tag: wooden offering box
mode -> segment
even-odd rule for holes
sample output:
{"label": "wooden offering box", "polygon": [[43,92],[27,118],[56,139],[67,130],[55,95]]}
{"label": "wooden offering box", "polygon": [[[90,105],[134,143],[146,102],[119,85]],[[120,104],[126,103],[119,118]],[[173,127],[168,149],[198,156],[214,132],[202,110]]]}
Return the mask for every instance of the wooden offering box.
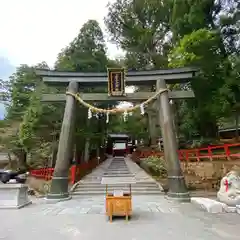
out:
{"label": "wooden offering box", "polygon": [[[132,179],[128,178],[127,179],[122,177],[117,179],[110,177],[104,177],[102,180],[102,184],[106,184],[106,214],[109,218],[110,222],[112,222],[113,215],[114,216],[125,216],[126,220],[128,220],[128,217],[132,215],[132,199],[131,188],[131,184],[136,182],[131,178]],[[109,188],[110,184],[114,189],[114,186],[120,185],[119,184],[123,185],[127,185],[129,187],[129,191],[127,192],[119,191],[115,191],[112,193],[109,192]]]}

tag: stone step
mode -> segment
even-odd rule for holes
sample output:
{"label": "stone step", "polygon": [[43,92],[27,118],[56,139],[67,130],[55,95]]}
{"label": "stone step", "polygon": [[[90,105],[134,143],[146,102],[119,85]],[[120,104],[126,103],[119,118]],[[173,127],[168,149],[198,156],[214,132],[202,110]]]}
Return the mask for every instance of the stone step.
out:
{"label": "stone step", "polygon": [[127,169],[117,169],[115,170],[109,169],[104,172],[131,172]]}
{"label": "stone step", "polygon": [[[105,191],[104,190],[100,191],[101,190],[95,191],[83,191],[77,190],[73,192],[72,195],[87,195],[85,196],[94,195],[105,195]],[[164,193],[159,190],[153,190],[149,191],[151,190],[145,191],[134,191],[133,189],[132,194],[133,195],[163,195]]]}
{"label": "stone step", "polygon": [[125,164],[121,163],[113,163],[115,164],[111,164],[107,167],[109,168],[118,166],[121,167],[127,167],[127,164],[123,163]]}
{"label": "stone step", "polygon": [[127,166],[127,164],[122,162],[113,162],[115,163],[111,163],[108,167],[119,166]]}
{"label": "stone step", "polygon": [[131,172],[127,169],[122,169],[110,170],[112,169],[108,170],[110,169],[107,170],[103,173],[110,172]]}
{"label": "stone step", "polygon": [[112,165],[111,163],[108,167],[108,168],[111,167],[115,167],[117,166],[124,167],[128,165],[124,163],[114,163]]}
{"label": "stone step", "polygon": [[112,162],[109,166],[109,167],[114,166],[118,166],[116,165],[120,166],[124,166],[128,165],[124,162]]}
{"label": "stone step", "polygon": [[118,162],[121,163],[125,163],[125,160],[122,158],[118,158],[120,159],[114,159],[110,162],[112,163],[110,164]]}
{"label": "stone step", "polygon": [[119,166],[115,167],[110,167],[106,169],[110,170],[114,170],[123,169],[127,169],[129,168],[125,166],[117,167]]}
{"label": "stone step", "polygon": [[115,169],[108,169],[104,172],[109,171],[129,171],[129,169],[127,168],[117,168]]}
{"label": "stone step", "polygon": [[109,166],[108,167],[108,168],[112,168],[121,167],[127,167],[127,165],[125,164],[113,164]]}
{"label": "stone step", "polygon": [[125,165],[112,165],[114,166],[109,166],[108,169],[127,169],[129,168]]}
{"label": "stone step", "polygon": [[[106,186],[102,184],[101,185],[101,181],[88,181],[82,180],[78,186],[82,185],[95,186]],[[131,185],[134,186],[140,186],[138,185],[143,186],[158,186],[156,182],[138,182],[136,183]]]}
{"label": "stone step", "polygon": [[114,174],[108,173],[110,174],[106,173],[105,172],[104,176],[111,177],[128,177],[133,175],[131,174]]}
{"label": "stone step", "polygon": [[120,171],[116,172],[118,171],[113,172],[109,171],[106,171],[104,174],[104,175],[109,174],[131,174],[132,176],[132,173],[130,172]]}
{"label": "stone step", "polygon": [[110,166],[113,165],[117,164],[122,165],[126,165],[126,162],[124,161],[112,161],[110,165]]}
{"label": "stone step", "polygon": [[121,160],[112,160],[112,163],[111,161],[110,165],[113,164],[117,163],[122,164],[126,164],[125,160],[119,159]]}
{"label": "stone step", "polygon": [[117,160],[112,160],[111,164],[117,163],[122,164],[126,164],[125,160],[121,159]]}
{"label": "stone step", "polygon": [[115,159],[113,160],[112,160],[111,164],[116,163],[125,163],[125,160],[123,159]]}
{"label": "stone step", "polygon": [[127,176],[131,175],[132,177],[132,173],[128,172],[129,173],[121,172],[113,172],[115,173],[110,172],[106,172],[105,174],[104,172],[104,177],[106,175],[117,176],[122,175],[123,176]]}
{"label": "stone step", "polygon": [[107,171],[129,171],[129,169],[127,168],[112,168],[110,169],[105,170]]}
{"label": "stone step", "polygon": [[118,168],[114,169],[108,169],[105,171],[129,171],[129,169],[127,168]]}
{"label": "stone step", "polygon": [[121,166],[125,166],[128,165],[124,162],[113,162],[108,166],[110,167],[116,165]]}
{"label": "stone step", "polygon": [[[82,184],[84,185],[80,185],[75,188],[78,189],[82,189],[89,190],[87,189],[96,190],[105,190],[106,188],[106,186],[104,185],[88,185]],[[140,185],[138,186],[131,186],[131,189],[133,190],[137,189],[135,190],[148,190],[155,189],[160,190],[158,186],[157,185],[145,186]],[[126,185],[118,185],[112,186],[114,185],[108,185],[108,189],[112,190],[117,189],[128,189],[130,188]]]}
{"label": "stone step", "polygon": [[105,170],[107,171],[130,171],[128,170],[130,169],[121,167],[118,167],[114,168],[109,168]]}

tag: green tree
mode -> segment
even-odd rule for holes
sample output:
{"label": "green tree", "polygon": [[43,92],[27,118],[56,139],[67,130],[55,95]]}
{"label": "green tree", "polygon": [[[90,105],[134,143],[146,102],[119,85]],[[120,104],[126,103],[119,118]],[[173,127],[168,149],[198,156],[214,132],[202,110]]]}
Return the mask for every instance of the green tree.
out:
{"label": "green tree", "polygon": [[10,78],[8,93],[9,95],[8,99],[12,100],[11,101],[11,105],[10,103],[8,110],[7,108],[7,119],[17,120],[21,120],[23,116],[25,111],[29,104],[30,96],[34,90],[36,85],[36,81],[33,81],[34,77],[34,68],[30,67],[26,65],[23,65],[18,68],[17,67],[16,73],[13,74]]}
{"label": "green tree", "polygon": [[93,20],[88,20],[83,26],[80,31],[77,37],[71,42],[69,46],[62,50],[62,51],[58,56],[55,66],[56,70],[61,70],[89,72],[101,72],[106,71],[106,67],[108,62],[106,54],[106,47],[103,34],[101,29],[97,21]]}
{"label": "green tree", "polygon": [[[26,111],[31,103],[30,99],[40,81],[40,79],[35,75],[34,71],[35,67],[31,67],[26,65],[21,65],[11,77],[9,81],[2,83],[2,87],[4,84],[4,93],[2,96],[4,97],[4,101],[7,105],[7,112],[5,120],[11,130],[8,131],[8,135],[4,141],[6,150],[16,155],[19,161],[19,166],[26,166],[26,161],[27,153],[24,146],[21,141],[19,131],[20,124],[24,117]],[[45,62],[44,62],[37,65],[36,67],[44,68],[48,68]]]}
{"label": "green tree", "polygon": [[118,133],[125,133],[131,136],[136,139],[138,139],[142,138],[147,139],[147,123],[146,116],[142,116],[139,111],[136,110],[130,114],[126,117],[125,122],[123,114],[114,115],[110,117],[110,121],[108,126],[108,130],[109,132]]}
{"label": "green tree", "polygon": [[56,135],[58,135],[61,128],[62,118],[64,111],[64,103],[41,103],[41,96],[43,92],[53,93],[55,92],[43,85],[43,83],[39,83],[36,89],[30,98],[30,104],[24,114],[23,120],[20,125],[19,134],[19,140],[25,151],[31,155],[30,164],[33,165],[44,165],[48,164],[50,156],[53,150],[51,147],[53,142],[56,140]]}
{"label": "green tree", "polygon": [[[199,132],[204,135],[204,129],[211,126],[213,133],[215,128],[213,122],[219,122],[220,119],[231,114],[231,109],[234,104],[237,95],[236,86],[238,86],[236,74],[230,60],[231,55],[238,55],[239,36],[239,22],[238,18],[240,5],[237,0],[205,0],[201,1],[197,0],[182,0],[184,1],[175,0],[174,2],[171,23],[171,29],[173,33],[173,41],[176,46],[173,50],[174,54],[170,56],[170,66],[180,66],[193,65],[198,66],[201,70],[201,75],[191,83],[191,87],[195,90],[196,100],[188,103],[189,104],[182,103],[181,113],[185,113],[181,119],[185,122],[182,127],[184,128],[196,125],[198,129],[203,129]],[[212,124],[204,123],[206,119],[211,119]],[[199,126],[199,121],[201,122],[202,127]],[[206,115],[206,110],[210,116]],[[189,128],[188,132],[192,131]],[[201,107],[205,104],[204,108]]]}
{"label": "green tree", "polygon": [[238,18],[240,5],[238,0],[174,0],[171,22],[171,27],[175,40],[180,40],[184,35],[189,34],[199,29],[206,28],[210,30],[220,30],[224,40],[234,43],[234,38],[236,38],[239,30],[239,26],[237,26],[236,22],[239,21]]}
{"label": "green tree", "polygon": [[170,66],[178,67],[185,66],[195,66],[200,68],[201,72],[199,76],[191,81],[191,87],[195,93],[195,100],[191,103],[194,110],[196,123],[202,136],[211,137],[215,137],[217,132],[217,127],[218,119],[224,115],[228,111],[230,106],[226,96],[228,92],[226,86],[226,78],[229,78],[229,74],[226,68],[228,63],[219,50],[219,46],[221,42],[221,38],[217,32],[210,31],[206,29],[200,29],[186,36],[180,41],[179,46],[175,48],[170,56],[171,62]]}
{"label": "green tree", "polygon": [[143,68],[143,62],[147,65],[157,68],[167,66],[167,56],[170,44],[168,40],[170,32],[170,20],[172,5],[172,0],[130,0],[117,0],[117,1],[109,5],[108,13],[105,19],[105,23],[110,34],[113,42],[118,44],[123,49],[127,51],[127,57],[131,57],[131,59],[135,59],[135,69]]}
{"label": "green tree", "polygon": [[31,67],[27,65],[21,65],[11,77],[10,75],[10,82],[6,81],[5,84],[5,100],[10,103],[8,105],[6,118],[10,120],[16,120],[21,121],[25,111],[29,105],[30,96],[34,92],[36,87],[40,80],[35,74],[34,70],[36,69],[34,68],[40,68],[49,69],[49,68],[45,62],[43,62],[35,66]]}

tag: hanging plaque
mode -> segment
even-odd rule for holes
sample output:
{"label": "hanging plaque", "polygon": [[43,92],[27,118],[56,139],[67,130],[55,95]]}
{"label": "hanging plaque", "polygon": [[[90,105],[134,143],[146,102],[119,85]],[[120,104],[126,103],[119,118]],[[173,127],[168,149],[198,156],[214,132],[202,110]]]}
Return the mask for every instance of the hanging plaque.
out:
{"label": "hanging plaque", "polygon": [[108,70],[108,94],[111,96],[121,96],[125,95],[125,78],[124,69],[122,68],[111,68],[109,69]]}

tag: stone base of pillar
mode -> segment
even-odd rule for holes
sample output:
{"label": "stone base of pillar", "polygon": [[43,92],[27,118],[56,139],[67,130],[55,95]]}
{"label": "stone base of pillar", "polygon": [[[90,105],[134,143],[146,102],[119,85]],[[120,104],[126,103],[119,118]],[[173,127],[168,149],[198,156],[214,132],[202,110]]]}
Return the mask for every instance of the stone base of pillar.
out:
{"label": "stone base of pillar", "polygon": [[191,198],[190,199],[190,194],[187,189],[184,178],[184,176],[180,176],[182,175],[178,176],[168,176],[168,180],[169,190],[167,194],[168,198],[170,199],[179,201],[184,202],[190,202]]}
{"label": "stone base of pillar", "polygon": [[59,201],[63,201],[71,199],[71,196],[69,196],[68,187],[68,177],[54,177],[53,175],[52,182],[50,189],[50,192],[47,194],[46,199],[49,200]]}
{"label": "stone base of pillar", "polygon": [[178,193],[168,192],[167,195],[167,199],[180,202],[190,202],[191,200],[191,198],[189,192],[185,193]]}

